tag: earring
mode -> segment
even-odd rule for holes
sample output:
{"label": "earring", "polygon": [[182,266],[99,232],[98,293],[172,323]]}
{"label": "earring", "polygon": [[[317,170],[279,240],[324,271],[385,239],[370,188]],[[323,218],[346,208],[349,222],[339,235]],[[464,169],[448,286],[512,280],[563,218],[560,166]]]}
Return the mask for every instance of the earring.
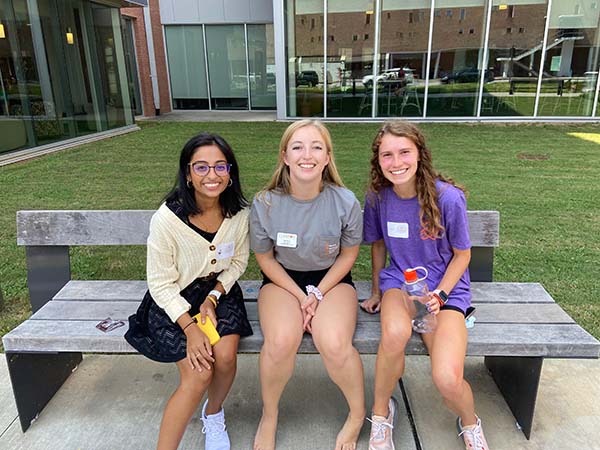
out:
{"label": "earring", "polygon": [[233,183],[232,179],[230,178],[229,182],[228,183],[228,187],[231,187]]}
{"label": "earring", "polygon": [[194,188],[193,187],[193,182],[192,184],[191,180],[188,179],[186,185],[187,183],[187,187],[190,189]]}

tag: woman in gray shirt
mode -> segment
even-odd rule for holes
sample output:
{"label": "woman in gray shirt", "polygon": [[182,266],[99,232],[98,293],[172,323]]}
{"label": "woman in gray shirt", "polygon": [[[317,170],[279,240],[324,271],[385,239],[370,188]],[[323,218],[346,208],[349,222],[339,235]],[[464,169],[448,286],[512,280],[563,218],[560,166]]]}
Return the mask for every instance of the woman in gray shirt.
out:
{"label": "woman in gray shirt", "polygon": [[365,416],[363,369],[359,354],[352,344],[357,316],[357,298],[350,272],[358,253],[362,237],[362,218],[360,205],[353,193],[344,187],[335,165],[329,132],[319,121],[303,120],[289,126],[281,138],[278,166],[268,186],[255,197],[252,207],[250,222],[251,245],[264,277],[258,300],[259,318],[265,341],[260,356],[260,372],[263,406],[263,414],[255,437],[254,450],[274,450],[279,401],[283,391],[293,372],[296,354],[305,331],[310,333],[331,378],[342,391],[349,405],[349,414],[336,439],[335,450],[354,450]]}

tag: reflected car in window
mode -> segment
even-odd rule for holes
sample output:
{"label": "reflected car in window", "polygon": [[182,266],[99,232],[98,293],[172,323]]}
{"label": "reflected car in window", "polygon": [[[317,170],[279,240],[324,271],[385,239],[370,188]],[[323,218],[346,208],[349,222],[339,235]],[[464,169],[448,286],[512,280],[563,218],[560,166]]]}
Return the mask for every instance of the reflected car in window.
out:
{"label": "reflected car in window", "polygon": [[[444,76],[439,80],[443,83],[460,83],[477,82],[479,81],[481,72],[480,69],[474,68],[467,68]],[[494,80],[494,75],[492,70],[486,68],[485,72],[484,77],[485,82],[490,82]]]}
{"label": "reflected car in window", "polygon": [[300,71],[296,76],[296,86],[304,85],[308,85],[310,87],[316,86],[319,82],[319,78],[317,72],[312,70],[307,70],[305,71]]}

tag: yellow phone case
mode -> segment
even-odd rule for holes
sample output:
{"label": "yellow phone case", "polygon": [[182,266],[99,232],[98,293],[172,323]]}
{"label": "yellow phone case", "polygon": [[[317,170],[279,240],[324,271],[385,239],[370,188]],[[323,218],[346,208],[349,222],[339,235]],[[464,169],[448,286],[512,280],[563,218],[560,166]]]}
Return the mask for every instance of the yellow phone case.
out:
{"label": "yellow phone case", "polygon": [[201,330],[209,339],[211,345],[215,345],[220,339],[220,336],[217,331],[215,327],[209,317],[207,316],[204,324],[202,324],[201,319],[201,314],[199,313],[193,317],[196,321],[197,325]]}

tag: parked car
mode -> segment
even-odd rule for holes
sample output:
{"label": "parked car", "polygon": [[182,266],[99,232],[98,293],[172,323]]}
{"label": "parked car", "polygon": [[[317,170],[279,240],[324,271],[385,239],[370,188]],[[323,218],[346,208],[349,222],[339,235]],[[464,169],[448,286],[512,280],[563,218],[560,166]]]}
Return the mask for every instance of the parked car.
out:
{"label": "parked car", "polygon": [[[414,69],[406,67],[402,68],[394,68],[385,70],[379,74],[378,73],[377,80],[378,84],[381,83],[392,83],[397,82],[401,86],[411,83],[414,79]],[[365,88],[370,89],[373,84],[373,75],[371,74],[363,77],[362,81]]]}
{"label": "parked car", "polygon": [[[481,73],[480,69],[474,68],[467,68],[444,76],[440,79],[442,83],[460,83],[475,82],[479,81]],[[490,69],[486,69],[484,74],[484,78],[485,82],[489,82],[494,80],[494,72]]]}
{"label": "parked car", "polygon": [[306,71],[301,71],[297,73],[296,78],[296,86],[303,85],[308,85],[309,87],[316,86],[319,82],[319,78],[317,72],[313,70],[304,70]]}

